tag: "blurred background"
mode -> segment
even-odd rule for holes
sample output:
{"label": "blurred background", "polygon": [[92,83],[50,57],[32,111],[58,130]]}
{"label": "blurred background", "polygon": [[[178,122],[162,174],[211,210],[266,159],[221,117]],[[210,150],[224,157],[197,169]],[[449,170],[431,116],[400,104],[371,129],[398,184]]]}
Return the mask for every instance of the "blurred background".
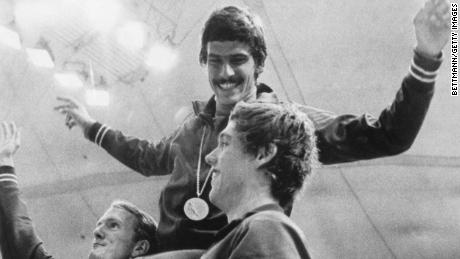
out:
{"label": "blurred background", "polygon": [[[206,100],[212,95],[205,70],[198,62],[200,32],[204,22],[214,9],[231,4],[249,7],[260,16],[265,25],[269,54],[264,72],[259,81],[269,84],[285,100],[290,100],[339,113],[368,114],[376,115],[390,103],[408,70],[416,40],[411,19],[424,4],[423,0],[389,1],[363,0],[348,1],[326,0],[322,1],[300,0],[281,1],[269,0],[226,1],[198,0],[0,0],[0,120],[15,120],[22,131],[22,145],[15,159],[21,189],[39,233],[49,251],[57,258],[86,258],[90,247],[95,223],[113,199],[128,199],[157,217],[159,192],[169,177],[142,177],[110,157],[104,150],[84,139],[79,129],[68,130],[64,124],[64,117],[53,110],[57,96],[71,96],[84,103],[94,118],[126,133],[154,141],[171,132],[190,110],[192,100]],[[436,92],[424,124],[414,144],[408,152],[395,157],[322,167],[312,179],[304,194],[295,206],[292,217],[305,232],[313,258],[460,258],[460,155],[459,144],[460,98],[450,96],[450,49],[446,48],[436,87]]]}

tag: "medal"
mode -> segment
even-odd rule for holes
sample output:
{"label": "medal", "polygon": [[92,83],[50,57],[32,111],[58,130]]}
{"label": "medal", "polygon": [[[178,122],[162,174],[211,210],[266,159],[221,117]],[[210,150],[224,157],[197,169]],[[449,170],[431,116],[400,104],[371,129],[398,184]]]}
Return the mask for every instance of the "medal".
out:
{"label": "medal", "polygon": [[187,200],[184,205],[184,212],[187,217],[192,220],[197,221],[204,219],[208,215],[209,211],[209,207],[206,201],[201,198],[200,197],[203,192],[211,174],[208,171],[208,174],[203,185],[200,190],[200,181],[199,183],[200,177],[201,163],[202,151],[203,145],[206,128],[204,128],[200,144],[199,156],[198,161],[196,176],[197,176],[196,180],[197,192],[196,190],[197,197],[194,197]]}
{"label": "medal", "polygon": [[209,208],[206,202],[202,199],[198,197],[194,197],[187,200],[184,206],[184,212],[187,217],[192,220],[197,221],[204,219],[208,214],[209,212]]}

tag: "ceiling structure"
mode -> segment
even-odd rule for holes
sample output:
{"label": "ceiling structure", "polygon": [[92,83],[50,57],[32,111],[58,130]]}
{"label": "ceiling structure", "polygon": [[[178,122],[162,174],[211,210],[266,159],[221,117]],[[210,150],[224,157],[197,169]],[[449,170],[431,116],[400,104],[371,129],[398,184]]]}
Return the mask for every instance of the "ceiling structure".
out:
{"label": "ceiling structure", "polygon": [[[121,198],[133,201],[154,215],[159,215],[156,206],[160,189],[168,181],[168,176],[143,178],[113,159],[97,146],[85,140],[78,129],[68,130],[64,124],[64,117],[53,110],[57,96],[71,96],[86,104],[85,93],[89,88],[107,91],[110,101],[106,106],[86,106],[94,118],[128,134],[155,141],[172,131],[191,107],[191,100],[207,100],[211,95],[205,69],[198,62],[200,32],[204,22],[213,9],[230,4],[246,5],[259,14],[265,25],[269,54],[264,72],[260,80],[272,86],[281,98],[341,113],[368,113],[376,115],[391,101],[408,69],[415,40],[411,18],[423,4],[420,0],[403,1],[314,1],[282,1],[142,0],[110,1],[119,3],[119,18],[111,28],[97,29],[86,14],[86,1],[28,0],[0,0],[0,22],[21,35],[21,49],[14,49],[0,44],[0,120],[14,120],[22,130],[22,145],[16,157],[16,166],[24,195],[41,236],[51,251],[60,258],[83,258],[88,250],[94,223],[114,198]],[[391,258],[451,258],[460,253],[456,245],[460,240],[460,176],[457,172],[460,165],[459,137],[460,101],[449,92],[449,48],[445,48],[445,61],[440,71],[436,93],[425,122],[415,143],[407,153],[395,157],[321,168],[294,210],[293,218],[301,226],[310,242],[312,254],[320,258]],[[145,41],[139,49],[126,49],[117,38],[117,29],[132,21],[143,24]],[[54,68],[36,67],[29,60],[24,48],[39,48],[47,50],[54,60]],[[48,17],[43,24],[33,23],[33,15],[23,19],[15,7],[30,3],[51,5],[44,14],[37,10],[35,19]],[[64,88],[53,76],[62,72],[75,72],[84,85],[79,88]],[[146,57],[155,45],[167,56],[153,56],[155,60],[174,61],[166,68],[149,64]],[[118,9],[104,8],[107,14]]]}

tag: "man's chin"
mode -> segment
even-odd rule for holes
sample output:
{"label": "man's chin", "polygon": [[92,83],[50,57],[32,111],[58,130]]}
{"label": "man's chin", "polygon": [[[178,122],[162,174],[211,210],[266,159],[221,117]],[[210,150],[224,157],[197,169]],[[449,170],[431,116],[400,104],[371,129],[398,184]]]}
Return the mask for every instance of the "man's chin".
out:
{"label": "man's chin", "polygon": [[90,253],[88,258],[91,259],[102,259],[106,258],[104,256],[104,251],[101,251],[96,248],[95,249],[93,248],[90,252]]}
{"label": "man's chin", "polygon": [[243,96],[238,92],[230,94],[224,94],[218,95],[218,102],[223,105],[234,105],[243,99]]}

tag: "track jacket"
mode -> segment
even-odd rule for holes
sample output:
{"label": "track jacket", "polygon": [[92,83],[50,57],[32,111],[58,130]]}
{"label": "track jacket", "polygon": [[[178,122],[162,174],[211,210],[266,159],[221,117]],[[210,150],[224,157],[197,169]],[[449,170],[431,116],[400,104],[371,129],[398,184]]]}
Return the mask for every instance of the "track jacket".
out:
{"label": "track jacket", "polygon": [[[210,206],[209,216],[200,221],[188,220],[183,211],[184,204],[189,198],[196,197],[196,173],[199,157],[200,145],[202,150],[200,180],[202,186],[210,168],[204,161],[204,157],[217,146],[217,134],[227,125],[228,117],[215,117],[216,104],[213,96],[208,102],[193,102],[194,113],[189,116],[181,126],[168,136],[155,143],[133,137],[126,136],[121,132],[99,123],[93,124],[85,134],[87,138],[101,146],[115,158],[130,168],[146,176],[170,174],[170,178],[162,191],[159,203],[160,215],[158,230],[158,238],[163,251],[182,249],[204,249],[211,245],[215,232],[227,224],[226,216],[208,201],[210,185],[206,185],[202,198],[206,200]],[[433,95],[436,72],[442,60],[429,60],[415,53],[408,75],[404,78],[393,102],[381,112],[377,118],[367,114],[358,116],[349,114],[339,115],[299,104],[300,109],[308,115],[315,125],[319,152],[319,160],[324,164],[333,164],[393,155],[403,152],[411,146],[421,126]],[[276,95],[267,85],[259,84],[257,98],[261,99],[276,100]]]}
{"label": "track jacket", "polygon": [[19,196],[20,192],[18,188],[17,178],[13,167],[7,166],[0,166],[0,246],[1,254],[3,259],[51,259],[52,257],[46,253],[41,241],[37,236],[34,229],[33,223],[28,214],[26,206]]}

